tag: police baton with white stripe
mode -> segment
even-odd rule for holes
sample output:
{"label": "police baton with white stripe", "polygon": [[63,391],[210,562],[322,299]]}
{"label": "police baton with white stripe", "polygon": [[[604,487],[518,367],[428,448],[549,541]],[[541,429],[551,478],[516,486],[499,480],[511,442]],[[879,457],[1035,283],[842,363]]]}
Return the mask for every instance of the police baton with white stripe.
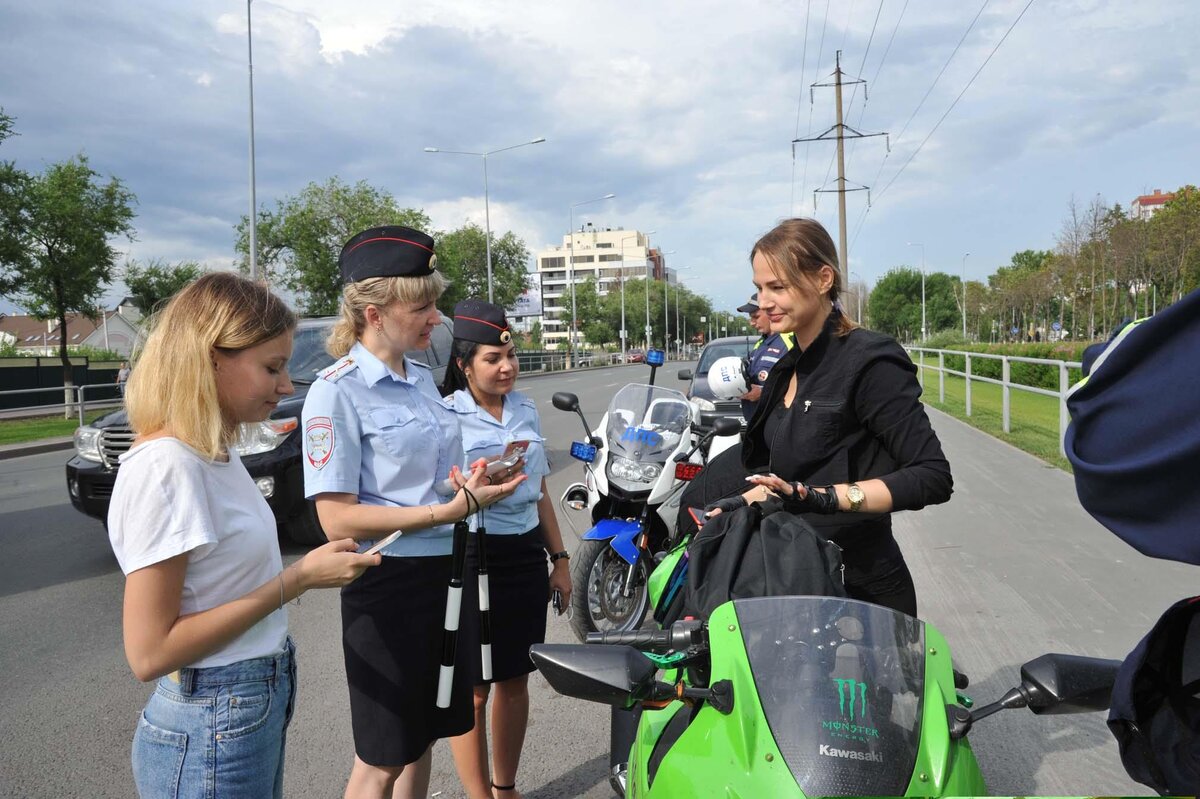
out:
{"label": "police baton with white stripe", "polygon": [[469,526],[465,519],[454,524],[452,552],[452,561],[445,616],[442,660],[440,668],[437,695],[437,707],[444,709],[450,706],[452,684],[454,673],[464,579],[467,536],[469,535]]}

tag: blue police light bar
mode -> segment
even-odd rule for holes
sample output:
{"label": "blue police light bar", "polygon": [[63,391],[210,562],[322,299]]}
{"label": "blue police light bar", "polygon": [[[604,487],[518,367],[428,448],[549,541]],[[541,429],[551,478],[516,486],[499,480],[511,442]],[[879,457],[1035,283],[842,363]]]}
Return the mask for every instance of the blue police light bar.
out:
{"label": "blue police light bar", "polygon": [[645,359],[646,364],[657,367],[665,364],[665,354],[663,350],[659,349],[650,349],[646,352]]}
{"label": "blue police light bar", "polygon": [[570,449],[570,456],[586,463],[593,463],[597,455],[597,447],[592,444],[580,442],[572,442]]}

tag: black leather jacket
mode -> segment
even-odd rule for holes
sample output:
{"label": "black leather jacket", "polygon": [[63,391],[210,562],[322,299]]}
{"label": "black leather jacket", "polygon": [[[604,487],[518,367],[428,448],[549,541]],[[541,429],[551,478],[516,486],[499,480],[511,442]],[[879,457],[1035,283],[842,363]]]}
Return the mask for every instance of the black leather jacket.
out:
{"label": "black leather jacket", "polygon": [[[769,471],[786,480],[800,480],[814,485],[843,484],[875,478],[883,480],[891,492],[894,510],[912,510],[947,501],[953,491],[950,468],[920,400],[921,391],[911,359],[893,338],[860,328],[840,337],[835,332],[838,311],[833,311],[820,334],[806,350],[792,349],[772,370],[743,442],[743,464],[751,473]],[[807,520],[833,538],[853,529],[861,533],[890,531],[890,514],[838,513],[831,516],[805,515]],[[793,405],[772,422],[772,441],[764,438],[768,420],[782,403],[793,374],[799,379]]]}

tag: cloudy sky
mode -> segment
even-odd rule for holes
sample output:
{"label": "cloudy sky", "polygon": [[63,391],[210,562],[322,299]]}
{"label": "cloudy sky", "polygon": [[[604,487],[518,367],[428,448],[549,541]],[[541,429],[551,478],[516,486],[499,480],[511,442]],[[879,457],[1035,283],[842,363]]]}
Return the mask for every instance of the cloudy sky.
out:
{"label": "cloudy sky", "polygon": [[[473,151],[496,149],[544,135],[546,142],[488,158],[492,230],[515,230],[533,251],[563,239],[570,205],[612,192],[617,198],[576,208],[575,223],[648,230],[687,283],[730,310],[751,290],[747,254],[755,239],[787,215],[815,215],[837,235],[837,195],[812,193],[834,185],[833,143],[791,145],[791,140],[825,132],[834,122],[834,90],[818,88],[810,104],[809,84],[830,82],[837,49],[847,74],[868,80],[868,93],[846,87],[846,122],[864,132],[890,132],[891,153],[882,137],[847,144],[847,180],[872,187],[869,214],[866,192],[847,194],[851,271],[871,283],[895,265],[920,263],[922,242],[928,269],[959,273],[966,252],[968,277],[983,278],[1021,249],[1052,247],[1072,196],[1083,206],[1095,195],[1126,205],[1141,192],[1200,181],[1200,68],[1193,54],[1200,4],[1175,0],[779,0],[620,2],[304,0],[256,0],[253,5],[257,196],[262,207],[332,175],[388,189],[404,205],[423,208],[441,230],[484,219],[481,158],[423,153],[424,146]],[[0,3],[0,104],[22,134],[0,146],[0,155],[31,171],[84,151],[98,171],[119,176],[138,196],[137,241],[123,247],[131,258],[195,259],[223,269],[233,264],[234,225],[248,209],[248,118],[246,4],[233,1],[39,0]]]}

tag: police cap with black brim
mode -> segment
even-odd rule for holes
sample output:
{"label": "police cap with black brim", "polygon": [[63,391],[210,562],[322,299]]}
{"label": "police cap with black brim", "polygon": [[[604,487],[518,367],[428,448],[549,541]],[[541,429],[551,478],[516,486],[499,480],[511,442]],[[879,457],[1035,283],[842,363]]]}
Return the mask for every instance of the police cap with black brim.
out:
{"label": "police cap with black brim", "polygon": [[456,304],[454,308],[454,339],[489,345],[498,346],[510,343],[512,336],[504,310],[499,306],[479,299],[469,298]]}
{"label": "police cap with black brim", "polygon": [[380,226],[367,229],[355,235],[342,248],[338,262],[342,282],[346,284],[379,277],[419,277],[431,274],[437,269],[433,238],[420,231],[405,226]]}
{"label": "police cap with black brim", "polygon": [[738,307],[736,312],[743,313],[752,314],[760,310],[757,295],[757,294],[752,295],[748,302]]}

